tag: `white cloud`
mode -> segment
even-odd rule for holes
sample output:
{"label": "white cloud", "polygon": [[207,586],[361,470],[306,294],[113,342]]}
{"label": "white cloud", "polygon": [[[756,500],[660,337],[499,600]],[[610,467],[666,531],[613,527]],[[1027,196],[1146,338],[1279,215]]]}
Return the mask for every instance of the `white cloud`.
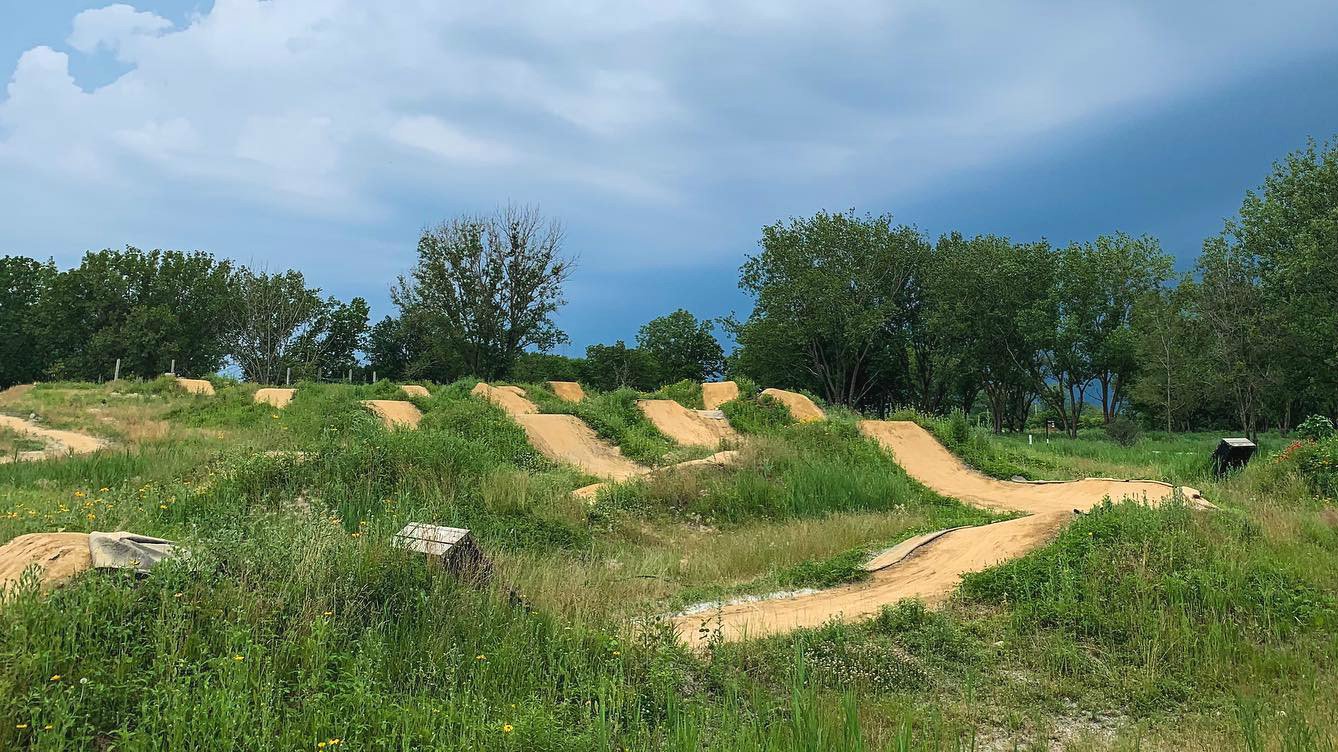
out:
{"label": "white cloud", "polygon": [[[508,200],[537,201],[568,218],[575,236],[645,237],[652,244],[687,235],[694,223],[722,227],[726,207],[746,207],[768,220],[788,211],[850,206],[872,184],[883,198],[926,190],[955,171],[990,165],[1089,123],[1116,118],[1249,75],[1261,65],[1333,49],[1338,6],[1317,0],[1257,8],[1245,2],[1174,5],[1115,2],[1069,6],[1040,2],[955,6],[920,0],[823,5],[796,1],[637,3],[602,0],[494,4],[399,0],[217,0],[211,10],[178,26],[153,12],[119,4],[77,14],[65,42],[73,53],[96,59],[109,51],[129,72],[87,92],[70,75],[69,56],[39,40],[19,58],[0,104],[0,196],[45,186],[34,202],[133,195],[140,199],[117,216],[131,226],[151,228],[162,218],[154,203],[200,197],[209,214],[181,220],[232,224],[258,207],[300,223],[370,227],[391,221],[416,227],[440,217],[418,215],[427,195],[433,212],[485,208]],[[638,250],[619,249],[619,263],[636,263]],[[738,217],[749,235],[760,217]],[[669,262],[691,262],[692,252],[673,255]]]}

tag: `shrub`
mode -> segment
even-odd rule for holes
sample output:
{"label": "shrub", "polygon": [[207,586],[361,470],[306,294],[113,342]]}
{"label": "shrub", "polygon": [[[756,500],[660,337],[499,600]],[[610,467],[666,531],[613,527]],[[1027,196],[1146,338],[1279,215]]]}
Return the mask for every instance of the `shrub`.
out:
{"label": "shrub", "polygon": [[793,423],[793,419],[787,408],[780,402],[769,396],[762,396],[756,399],[739,398],[721,405],[721,409],[733,427],[739,432],[745,434],[763,433],[777,430]]}
{"label": "shrub", "polygon": [[1119,444],[1126,447],[1134,445],[1142,435],[1142,429],[1136,422],[1124,416],[1117,416],[1106,425],[1105,429],[1107,436]]}
{"label": "shrub", "polygon": [[1296,435],[1300,438],[1315,441],[1321,441],[1331,438],[1337,433],[1333,421],[1326,416],[1317,413],[1306,418],[1296,429]]}
{"label": "shrub", "polygon": [[961,446],[966,444],[970,440],[971,430],[965,415],[961,410],[953,411],[949,421],[948,432],[948,438],[952,446]]}

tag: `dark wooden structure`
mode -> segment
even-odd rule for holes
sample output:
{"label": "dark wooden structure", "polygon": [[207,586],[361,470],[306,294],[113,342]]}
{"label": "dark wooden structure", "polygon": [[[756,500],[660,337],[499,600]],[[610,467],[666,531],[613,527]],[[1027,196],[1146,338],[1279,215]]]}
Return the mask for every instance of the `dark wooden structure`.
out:
{"label": "dark wooden structure", "polygon": [[1217,446],[1212,455],[1213,470],[1215,475],[1220,477],[1247,464],[1258,448],[1255,443],[1246,438],[1222,438]]}
{"label": "dark wooden structure", "polygon": [[409,523],[394,536],[393,545],[398,548],[423,553],[433,562],[438,564],[462,579],[469,579],[484,585],[491,581],[493,569],[492,564],[483,554],[469,530],[421,523]]}

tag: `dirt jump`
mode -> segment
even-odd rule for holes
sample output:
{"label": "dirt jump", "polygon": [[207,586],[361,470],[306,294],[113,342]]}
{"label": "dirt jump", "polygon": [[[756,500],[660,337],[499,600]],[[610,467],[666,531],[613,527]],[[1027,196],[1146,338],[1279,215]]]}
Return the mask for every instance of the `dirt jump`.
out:
{"label": "dirt jump", "polygon": [[393,400],[364,400],[361,404],[377,416],[387,429],[406,428],[412,430],[416,430],[422,418],[422,414],[415,405],[407,401]]}
{"label": "dirt jump", "polygon": [[291,402],[294,397],[296,389],[292,388],[261,388],[256,391],[253,398],[255,403],[260,404],[267,404],[277,409],[281,409],[286,407]]}
{"label": "dirt jump", "polygon": [[43,442],[44,448],[40,450],[27,451],[0,457],[0,463],[48,459],[95,452],[109,445],[105,440],[79,432],[46,428],[17,417],[0,415],[0,426],[20,434]]}
{"label": "dirt jump", "polygon": [[[909,475],[940,494],[990,509],[1028,512],[1028,516],[987,525],[949,529],[912,538],[875,557],[864,568],[872,574],[862,582],[797,596],[747,600],[729,604],[698,607],[671,618],[677,632],[690,643],[701,644],[718,634],[720,639],[735,640],[786,632],[798,628],[815,627],[833,619],[858,620],[876,614],[881,608],[904,598],[917,598],[932,606],[941,603],[955,591],[963,574],[982,570],[1022,556],[1048,543],[1072,520],[1075,512],[1088,510],[1108,497],[1114,500],[1129,498],[1156,505],[1172,497],[1178,489],[1164,482],[1099,479],[1042,483],[999,481],[970,469],[918,424],[904,421],[861,421],[860,430],[890,450]],[[1181,487],[1182,496],[1196,508],[1212,508],[1196,491]]]}
{"label": "dirt jump", "polygon": [[701,411],[691,410],[672,400],[638,400],[636,405],[657,430],[678,444],[714,448],[724,439],[734,438],[738,435],[719,411]]}
{"label": "dirt jump", "polygon": [[420,385],[408,384],[400,386],[401,391],[408,396],[413,397],[430,397],[430,393],[428,389]]}
{"label": "dirt jump", "polygon": [[87,533],[34,533],[19,536],[0,547],[0,595],[14,587],[28,568],[37,565],[36,574],[42,590],[46,590],[90,568],[92,563]]}
{"label": "dirt jump", "polygon": [[190,379],[181,377],[177,377],[176,382],[181,389],[188,393],[196,395],[211,396],[215,396],[215,390],[211,382],[203,379]]}
{"label": "dirt jump", "polygon": [[608,480],[619,481],[647,473],[649,469],[623,456],[619,448],[601,439],[586,423],[571,415],[523,413],[512,416],[524,429],[530,444],[543,455],[552,460],[572,465],[591,475]]}
{"label": "dirt jump", "polygon": [[585,394],[581,385],[577,382],[565,381],[549,381],[545,383],[549,389],[559,398],[569,402],[579,402],[585,399]]}
{"label": "dirt jump", "polygon": [[518,387],[494,387],[481,381],[471,390],[471,394],[493,403],[514,417],[523,414],[539,414],[539,408],[527,398],[523,390]]}
{"label": "dirt jump", "polygon": [[762,396],[768,396],[782,403],[790,413],[793,419],[798,422],[810,422],[824,420],[827,416],[812,400],[802,394],[773,388],[769,388],[762,391]]}
{"label": "dirt jump", "polygon": [[741,393],[735,381],[723,381],[721,382],[705,382],[701,384],[704,407],[708,410],[715,410],[725,403],[737,399]]}

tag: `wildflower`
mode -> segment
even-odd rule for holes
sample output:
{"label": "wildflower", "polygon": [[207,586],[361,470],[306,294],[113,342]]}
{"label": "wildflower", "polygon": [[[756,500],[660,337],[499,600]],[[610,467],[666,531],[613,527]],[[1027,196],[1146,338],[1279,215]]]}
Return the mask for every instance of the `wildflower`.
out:
{"label": "wildflower", "polygon": [[486,655],[482,654],[478,654],[480,655],[476,655],[476,661],[481,661],[479,662],[485,661],[487,660]]}
{"label": "wildflower", "polygon": [[359,532],[353,532],[352,534],[351,532],[351,537],[355,538],[360,537],[361,533]]}
{"label": "wildflower", "polygon": [[42,728],[45,730],[51,730],[55,727],[51,724],[47,724]]}
{"label": "wildflower", "polygon": [[91,513],[87,514],[87,518],[89,521],[93,521],[97,518],[95,514],[90,512]]}
{"label": "wildflower", "polygon": [[503,725],[502,729],[504,733],[511,733],[514,729],[513,725],[508,723]]}
{"label": "wildflower", "polygon": [[73,493],[76,498],[83,498],[86,494],[82,491],[77,491]]}
{"label": "wildflower", "polygon": [[110,491],[109,487],[101,487],[99,490],[100,493],[105,493]]}
{"label": "wildflower", "polygon": [[278,419],[280,415],[276,414],[271,414],[271,419]]}
{"label": "wildflower", "polygon": [[612,656],[617,657],[621,655],[621,651],[615,650],[611,652]]}
{"label": "wildflower", "polygon": [[327,617],[332,616],[333,611],[326,611],[322,614]]}
{"label": "wildflower", "polygon": [[161,504],[160,503],[159,508],[163,510],[167,510],[168,506],[165,504]]}
{"label": "wildflower", "polygon": [[28,728],[28,724],[24,723],[20,723],[22,724],[17,724],[16,723],[15,728],[21,730],[26,729]]}
{"label": "wildflower", "polygon": [[176,592],[173,597],[176,598],[180,598],[184,595],[183,594],[182,592]]}
{"label": "wildflower", "polygon": [[55,682],[60,681],[63,677],[59,674],[55,674],[50,677],[50,681]]}
{"label": "wildflower", "polygon": [[234,661],[238,661],[239,662],[244,660],[244,658],[242,655],[238,654],[233,656]]}

